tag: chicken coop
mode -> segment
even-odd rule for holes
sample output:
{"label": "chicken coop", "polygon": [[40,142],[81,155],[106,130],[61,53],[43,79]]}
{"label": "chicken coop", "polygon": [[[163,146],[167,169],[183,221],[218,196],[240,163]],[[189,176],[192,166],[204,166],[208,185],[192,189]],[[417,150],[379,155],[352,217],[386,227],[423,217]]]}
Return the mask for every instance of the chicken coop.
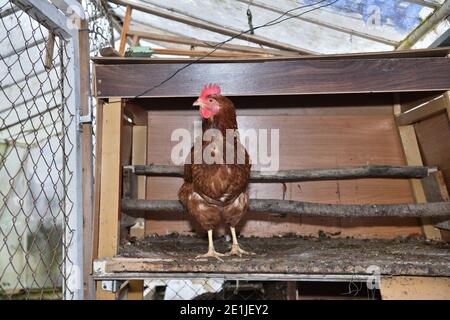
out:
{"label": "chicken coop", "polygon": [[[0,299],[216,300],[279,299],[450,299],[450,69],[449,24],[450,4],[448,0],[405,1],[287,0],[237,0],[167,1],[153,0],[0,0],[0,182]],[[248,189],[248,210],[236,226],[237,238],[242,248],[255,254],[219,258],[197,257],[208,248],[207,232],[179,201],[178,192],[186,178],[184,150],[180,143],[187,138],[188,152],[203,130],[198,106],[194,105],[204,85],[216,83],[235,106],[238,133],[252,160]],[[213,229],[213,242],[218,252],[227,252],[234,243],[226,223]],[[199,15],[210,11],[212,18]]]}

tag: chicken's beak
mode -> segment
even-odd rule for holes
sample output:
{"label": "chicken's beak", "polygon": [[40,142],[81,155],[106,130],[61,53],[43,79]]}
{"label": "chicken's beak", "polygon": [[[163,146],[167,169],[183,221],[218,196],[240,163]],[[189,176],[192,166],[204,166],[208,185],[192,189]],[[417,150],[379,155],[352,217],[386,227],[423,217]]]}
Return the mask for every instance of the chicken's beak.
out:
{"label": "chicken's beak", "polygon": [[193,104],[193,106],[201,107],[202,105],[202,104],[198,98]]}

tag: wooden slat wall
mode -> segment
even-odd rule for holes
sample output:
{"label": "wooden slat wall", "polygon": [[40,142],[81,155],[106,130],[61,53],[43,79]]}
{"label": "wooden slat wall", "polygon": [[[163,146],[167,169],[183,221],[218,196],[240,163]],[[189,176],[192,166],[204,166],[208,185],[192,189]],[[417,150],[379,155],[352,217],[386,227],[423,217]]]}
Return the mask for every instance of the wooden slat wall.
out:
{"label": "wooden slat wall", "polygon": [[[392,104],[373,108],[338,108],[330,109],[312,108],[292,109],[289,115],[269,115],[257,109],[241,110],[238,120],[239,128],[280,128],[280,164],[282,169],[317,167],[329,167],[374,164],[386,164],[395,165],[406,164],[392,112]],[[340,232],[340,236],[371,237],[389,238],[401,235],[418,234],[422,232],[417,219],[354,219],[348,220],[289,217],[281,218],[249,213],[244,222],[240,224],[241,233],[247,236],[271,236],[275,234],[293,233],[307,235],[317,235],[320,230],[333,233]],[[287,184],[286,199],[333,203],[390,203],[415,202],[408,180],[391,180],[373,179],[367,180],[333,181],[292,183]],[[149,111],[148,148],[148,163],[169,165],[171,148],[177,143],[170,141],[171,132],[176,128],[185,128],[191,130],[193,121],[198,119],[198,112]],[[153,215],[147,220],[146,229],[147,234],[189,233],[194,230],[203,232],[194,221],[187,216],[172,214]],[[174,199],[183,180],[178,178],[162,178],[155,177],[147,179],[147,199]],[[250,198],[283,198],[283,184],[251,184],[250,189]]]}

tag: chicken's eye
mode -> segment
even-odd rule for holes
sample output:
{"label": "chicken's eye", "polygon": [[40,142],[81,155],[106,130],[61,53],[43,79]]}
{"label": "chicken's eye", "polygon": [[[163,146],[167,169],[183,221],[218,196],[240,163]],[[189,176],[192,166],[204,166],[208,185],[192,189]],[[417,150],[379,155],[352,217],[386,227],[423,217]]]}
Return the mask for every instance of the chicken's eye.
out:
{"label": "chicken's eye", "polygon": [[209,102],[212,103],[213,99],[209,98],[211,99],[208,99]]}

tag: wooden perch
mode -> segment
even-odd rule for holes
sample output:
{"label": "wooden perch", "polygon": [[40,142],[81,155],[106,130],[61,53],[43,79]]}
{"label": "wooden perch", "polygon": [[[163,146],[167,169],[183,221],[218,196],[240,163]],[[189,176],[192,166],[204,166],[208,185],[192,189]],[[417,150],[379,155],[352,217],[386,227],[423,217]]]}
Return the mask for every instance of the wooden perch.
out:
{"label": "wooden perch", "polygon": [[[275,172],[259,172],[255,171],[251,172],[251,182],[289,182],[308,181],[331,180],[353,179],[372,178],[395,178],[400,179],[423,178],[428,176],[430,172],[435,171],[435,169],[421,166],[387,166],[371,165],[369,166],[342,168],[316,169],[282,170]],[[182,177],[185,169],[181,166],[145,165],[126,166],[137,175],[154,176],[159,176]]]}
{"label": "wooden perch", "polygon": [[[312,216],[348,218],[363,217],[443,217],[450,216],[450,202],[441,202],[410,204],[381,204],[359,205],[324,204],[285,200],[265,199],[251,199],[249,210],[255,212],[263,212],[281,215],[292,214],[296,214]],[[184,213],[185,209],[179,201],[175,200],[138,200],[122,199],[122,211],[129,213],[136,211],[171,212]]]}

